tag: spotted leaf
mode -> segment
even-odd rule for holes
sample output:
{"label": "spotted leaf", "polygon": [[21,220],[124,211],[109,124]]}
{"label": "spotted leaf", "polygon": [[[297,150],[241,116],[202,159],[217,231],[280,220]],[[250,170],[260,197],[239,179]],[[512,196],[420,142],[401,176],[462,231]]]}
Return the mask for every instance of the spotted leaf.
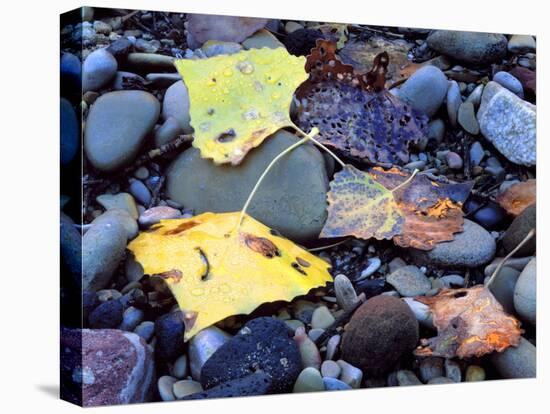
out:
{"label": "spotted leaf", "polygon": [[283,48],[263,48],[244,51],[230,55],[222,55],[204,59],[184,59],[176,60],[175,64],[189,90],[191,125],[194,129],[193,145],[200,150],[202,157],[211,159],[217,164],[230,163],[237,166],[249,151],[262,143],[264,139],[283,127],[292,125],[289,115],[289,110],[294,91],[307,77],[304,67],[305,58],[292,56]]}
{"label": "spotted leaf", "polygon": [[184,313],[186,325],[185,340],[189,339],[202,329],[233,315],[250,313],[263,303],[281,300],[289,301],[331,281],[327,263],[301,248],[246,214],[238,233],[236,228],[240,213],[231,213],[206,213],[187,219],[163,220],[158,224],[143,232],[129,244],[128,248],[142,266],[146,274],[164,279]]}

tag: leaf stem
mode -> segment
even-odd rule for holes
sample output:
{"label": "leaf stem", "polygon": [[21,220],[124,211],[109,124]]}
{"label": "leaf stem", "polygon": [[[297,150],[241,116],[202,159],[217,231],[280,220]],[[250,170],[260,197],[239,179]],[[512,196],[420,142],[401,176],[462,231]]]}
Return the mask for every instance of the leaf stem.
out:
{"label": "leaf stem", "polygon": [[396,192],[399,189],[405,186],[411,182],[415,176],[419,171],[418,169],[415,169],[411,175],[407,180],[400,184],[398,186],[391,190],[392,193]]}
{"label": "leaf stem", "polygon": [[345,239],[340,241],[329,245],[322,246],[306,249],[310,252],[312,252],[324,250],[330,248],[335,247],[344,243],[348,241],[349,239],[347,238]]}
{"label": "leaf stem", "polygon": [[[329,149],[323,144],[317,140],[312,137],[309,138],[314,142],[314,143],[325,151],[330,155],[343,167],[347,166],[346,165],[336,154]],[[297,125],[293,124],[292,127],[303,136],[307,136],[307,134],[300,128]]]}
{"label": "leaf stem", "polygon": [[535,229],[531,229],[521,242],[499,263],[486,284],[486,288],[489,289],[490,286],[496,278],[496,277],[505,263],[507,261],[526,243],[533,237],[535,233]]}
{"label": "leaf stem", "polygon": [[247,210],[251,201],[265,177],[270,170],[277,161],[285,155],[290,152],[297,147],[301,145],[319,133],[319,131],[315,126],[309,134],[305,134],[304,138],[298,141],[287,148],[275,157],[270,163],[259,178],[251,192],[248,197],[241,211],[237,225],[236,230],[239,231],[241,225]]}

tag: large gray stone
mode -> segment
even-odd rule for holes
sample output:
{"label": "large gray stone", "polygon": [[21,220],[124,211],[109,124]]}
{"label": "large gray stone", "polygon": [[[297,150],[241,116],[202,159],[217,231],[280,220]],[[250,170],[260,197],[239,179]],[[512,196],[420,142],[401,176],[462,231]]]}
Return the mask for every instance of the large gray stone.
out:
{"label": "large gray stone", "polygon": [[89,91],[97,91],[108,84],[114,77],[116,73],[118,65],[116,59],[105,49],[98,49],[88,55],[82,66],[82,89],[83,93]]}
{"label": "large gray stone", "polygon": [[112,220],[99,222],[93,225],[85,234],[82,239],[82,284],[83,290],[91,290],[96,291],[105,287],[111,279],[123,257],[127,239],[127,231],[119,222]]}
{"label": "large gray stone", "polygon": [[88,160],[99,170],[109,172],[116,170],[130,163],[136,156],[147,134],[151,131],[157,120],[160,112],[160,105],[157,99],[151,94],[147,92],[134,90],[126,90],[107,93],[98,98],[92,106],[88,115],[85,128],[84,145]]}
{"label": "large gray stone", "polygon": [[[279,231],[284,235],[294,240],[301,242],[317,238],[326,218],[328,181],[323,156],[313,145],[302,145],[278,161],[267,175],[259,188],[250,205],[248,213],[261,222]],[[282,130],[269,138],[259,147],[250,152],[239,166],[218,166],[209,160],[201,158],[198,150],[194,148],[188,149],[173,162],[168,171],[166,189],[168,197],[194,210],[196,214],[206,212],[229,212],[238,211],[242,208],[254,185],[267,166],[276,156],[295,142],[298,138],[287,132]]]}
{"label": "large gray stone", "polygon": [[441,30],[437,30],[428,35],[427,42],[430,47],[438,52],[464,62],[474,64],[484,64],[493,62],[504,57],[506,53],[507,43],[506,37],[501,34],[474,32]]}
{"label": "large gray stone", "polygon": [[536,325],[536,258],[533,258],[527,265],[520,275],[515,287],[514,294],[514,304],[516,311],[522,319],[533,325]]}
{"label": "large gray stone", "polygon": [[480,106],[477,116],[481,132],[506,158],[512,162],[530,167],[536,165],[536,106],[523,100],[496,82],[490,81],[484,89]]}
{"label": "large gray stone", "polygon": [[522,337],[520,340],[518,347],[511,346],[502,352],[493,352],[491,355],[491,361],[503,378],[536,378],[536,347],[527,340]]}
{"label": "large gray stone", "polygon": [[448,83],[445,74],[438,68],[434,66],[428,65],[416,71],[403,85],[400,89],[395,92],[399,98],[411,105],[413,108],[423,112],[430,116],[434,115],[442,104],[447,92]]}
{"label": "large gray stone", "polygon": [[[502,239],[502,245],[506,253],[508,253],[518,246],[531,230],[536,228],[536,206],[535,204],[528,207],[519,215],[515,218],[505,233]],[[536,247],[536,237],[533,237],[528,241],[515,253],[514,257],[519,257],[532,255],[535,251]]]}
{"label": "large gray stone", "polygon": [[437,244],[432,250],[426,251],[411,249],[411,254],[421,263],[451,267],[476,267],[488,262],[495,256],[496,246],[494,239],[484,228],[469,220],[464,219],[464,231],[454,235],[454,240]]}

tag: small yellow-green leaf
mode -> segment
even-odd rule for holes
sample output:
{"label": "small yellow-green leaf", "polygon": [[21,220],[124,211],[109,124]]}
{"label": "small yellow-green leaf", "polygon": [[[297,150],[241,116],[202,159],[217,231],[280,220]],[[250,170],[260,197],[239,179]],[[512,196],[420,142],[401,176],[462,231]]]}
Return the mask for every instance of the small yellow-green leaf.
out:
{"label": "small yellow-green leaf", "polygon": [[193,145],[200,150],[202,157],[212,159],[216,164],[229,163],[236,165],[240,163],[248,151],[257,146],[267,137],[283,127],[293,125],[288,114],[294,91],[307,77],[304,67],[306,58],[292,56],[283,48],[270,49],[263,48],[244,51],[230,55],[221,55],[206,59],[181,59],[174,62],[189,91],[191,124],[194,129]]}
{"label": "small yellow-green leaf", "polygon": [[235,229],[241,212],[219,214],[206,213],[187,219],[163,220],[148,230],[143,232],[129,244],[128,248],[142,266],[146,274],[159,276],[166,282],[185,315],[185,341],[201,330],[230,316],[250,313],[263,303],[281,300],[291,301],[294,297],[306,294],[313,288],[324,286],[332,280],[327,263],[301,248],[246,214],[238,233]]}
{"label": "small yellow-green leaf", "polygon": [[331,183],[328,195],[329,206],[327,219],[321,233],[320,237],[342,237],[351,235],[368,240],[373,237],[377,239],[389,239],[401,233],[404,221],[404,217],[399,210],[392,192],[374,180],[370,174],[361,171],[350,165],[346,165],[341,171],[335,174],[334,179]]}

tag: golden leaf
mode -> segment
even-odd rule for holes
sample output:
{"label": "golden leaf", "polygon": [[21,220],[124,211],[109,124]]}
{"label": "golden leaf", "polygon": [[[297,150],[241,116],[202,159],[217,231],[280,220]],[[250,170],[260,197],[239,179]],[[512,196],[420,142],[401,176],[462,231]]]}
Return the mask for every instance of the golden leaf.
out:
{"label": "golden leaf", "polygon": [[472,288],[454,289],[444,289],[434,297],[417,297],[415,300],[428,305],[432,313],[434,325],[438,328],[438,335],[434,338],[422,341],[423,345],[414,352],[419,356],[439,356],[450,358],[457,356],[460,358],[479,357],[494,351],[501,352],[510,346],[517,346],[522,333],[519,321],[512,316],[505,313],[502,307],[487,288],[481,284]]}
{"label": "golden leaf", "polygon": [[520,214],[523,210],[536,202],[536,179],[529,179],[529,180],[515,184],[511,186],[498,196],[496,200],[502,208],[503,208],[510,214],[516,216]]}
{"label": "golden leaf", "polygon": [[365,239],[373,238],[380,239],[389,239],[401,233],[404,220],[402,215],[399,211],[391,191],[375,181],[369,174],[359,170],[350,165],[346,165],[341,171],[335,174],[334,179],[330,184],[330,189],[328,195],[329,206],[327,219],[319,237],[341,237],[351,235]]}
{"label": "golden leaf", "polygon": [[292,56],[283,48],[263,48],[244,51],[230,55],[223,55],[198,60],[184,59],[176,60],[175,64],[189,90],[191,125],[194,129],[193,145],[200,150],[202,157],[212,159],[216,164],[229,163],[236,165],[240,163],[248,151],[262,143],[264,139],[283,127],[293,125],[288,114],[294,91],[307,77],[304,67],[306,58]]}
{"label": "golden leaf", "polygon": [[186,317],[185,341],[189,339],[202,329],[233,315],[250,313],[263,303],[281,300],[291,301],[296,296],[307,294],[312,288],[324,286],[333,279],[328,271],[329,264],[304,250],[250,216],[246,215],[238,233],[236,229],[240,212],[219,214],[206,213],[187,219],[163,220],[158,224],[143,232],[129,244],[128,248],[142,266],[146,274],[157,275],[165,280]]}

